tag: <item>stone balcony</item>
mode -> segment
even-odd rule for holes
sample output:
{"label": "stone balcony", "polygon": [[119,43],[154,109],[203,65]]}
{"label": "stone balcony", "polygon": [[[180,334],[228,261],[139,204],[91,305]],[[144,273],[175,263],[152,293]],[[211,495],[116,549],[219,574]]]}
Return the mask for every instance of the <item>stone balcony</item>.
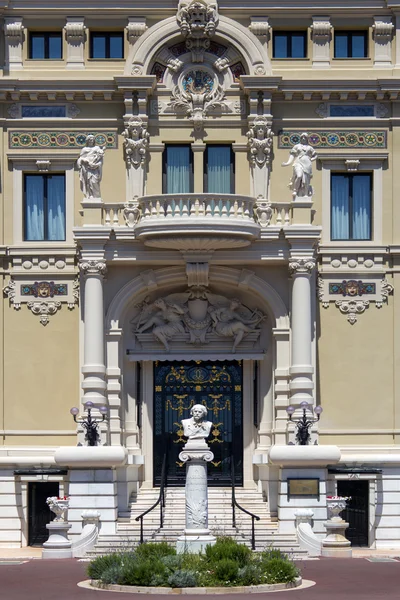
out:
{"label": "stone balcony", "polygon": [[272,203],[246,196],[231,194],[164,194],[141,197],[129,203],[112,203],[102,204],[102,224],[113,228],[117,234],[126,237],[127,229],[131,231],[135,239],[142,241],[145,245],[158,248],[176,249],[184,251],[203,251],[244,247],[259,239],[276,239],[282,227],[290,225],[293,220],[293,202]]}

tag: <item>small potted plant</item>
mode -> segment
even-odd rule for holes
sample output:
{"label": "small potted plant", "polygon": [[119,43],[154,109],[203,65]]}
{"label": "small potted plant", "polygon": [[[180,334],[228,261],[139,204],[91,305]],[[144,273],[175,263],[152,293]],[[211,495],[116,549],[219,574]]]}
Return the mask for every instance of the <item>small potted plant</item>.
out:
{"label": "small potted plant", "polygon": [[64,521],[64,512],[68,509],[69,505],[69,497],[66,496],[62,497],[58,497],[54,496],[52,497],[48,497],[46,500],[47,505],[49,506],[50,510],[56,514],[54,521]]}

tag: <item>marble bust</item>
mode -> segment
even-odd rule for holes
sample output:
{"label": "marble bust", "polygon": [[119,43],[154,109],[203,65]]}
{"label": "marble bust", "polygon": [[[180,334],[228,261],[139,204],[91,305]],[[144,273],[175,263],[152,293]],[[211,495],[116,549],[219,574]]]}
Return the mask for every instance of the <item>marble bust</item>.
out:
{"label": "marble bust", "polygon": [[191,408],[190,412],[191,418],[182,420],[182,424],[185,436],[190,440],[205,440],[210,434],[212,422],[205,420],[207,416],[207,410],[205,406],[197,404]]}

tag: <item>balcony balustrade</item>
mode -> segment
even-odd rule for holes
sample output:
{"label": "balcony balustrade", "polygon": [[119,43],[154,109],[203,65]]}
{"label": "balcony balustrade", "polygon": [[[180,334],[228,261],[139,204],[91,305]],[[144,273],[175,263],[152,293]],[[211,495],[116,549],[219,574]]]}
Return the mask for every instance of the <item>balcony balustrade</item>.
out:
{"label": "balcony balustrade", "polygon": [[251,197],[231,194],[164,194],[139,198],[127,203],[103,204],[102,224],[115,228],[128,227],[132,228],[136,239],[141,240],[148,246],[184,250],[207,250],[248,246],[253,241],[260,238],[262,231],[276,229],[290,225],[292,203],[272,203],[257,200]]}

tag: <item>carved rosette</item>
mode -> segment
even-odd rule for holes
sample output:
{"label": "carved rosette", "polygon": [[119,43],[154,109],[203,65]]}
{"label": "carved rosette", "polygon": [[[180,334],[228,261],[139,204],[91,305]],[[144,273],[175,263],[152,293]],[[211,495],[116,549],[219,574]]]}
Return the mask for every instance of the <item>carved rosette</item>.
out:
{"label": "carved rosette", "polygon": [[105,260],[81,260],[79,263],[79,268],[83,276],[84,275],[100,275],[105,277],[107,270],[107,266]]}
{"label": "carved rosette", "polygon": [[356,324],[358,315],[364,313],[369,306],[369,300],[348,300],[350,301],[342,300],[336,300],[335,305],[339,308],[340,312],[347,315],[347,319],[351,325]]}
{"label": "carved rosette", "polygon": [[300,257],[302,258],[294,258],[290,260],[289,265],[289,271],[292,276],[303,274],[311,274],[316,264],[315,259],[311,257],[307,258]]}

